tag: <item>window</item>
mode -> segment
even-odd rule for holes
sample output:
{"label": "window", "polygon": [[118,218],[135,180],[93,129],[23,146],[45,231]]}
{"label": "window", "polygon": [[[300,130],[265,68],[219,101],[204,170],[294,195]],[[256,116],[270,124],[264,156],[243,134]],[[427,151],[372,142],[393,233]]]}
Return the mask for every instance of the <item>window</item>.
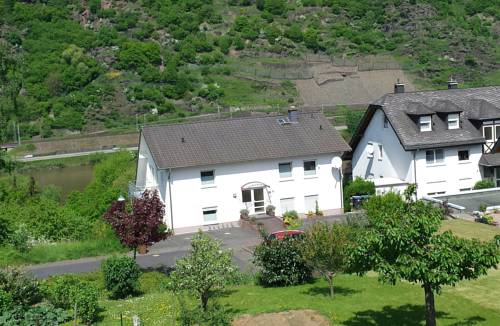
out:
{"label": "window", "polygon": [[435,150],[427,150],[426,153],[426,162],[428,165],[433,164],[443,163],[444,161],[444,152],[442,149],[439,149]]}
{"label": "window", "polygon": [[315,175],[316,173],[316,161],[312,160],[313,161],[304,161],[303,165],[304,167],[304,175]]}
{"label": "window", "polygon": [[379,160],[382,160],[383,158],[383,145],[381,144],[378,145],[379,149]]}
{"label": "window", "polygon": [[248,203],[252,201],[251,194],[251,190],[242,190],[242,199],[243,203]]}
{"label": "window", "polygon": [[292,177],[292,166],[291,162],[287,162],[289,163],[279,163],[279,170],[280,178],[288,178]]}
{"label": "window", "polygon": [[305,201],[305,212],[315,212],[316,210],[316,204],[318,201],[318,195],[309,195],[311,196],[306,196],[304,197]]}
{"label": "window", "polygon": [[421,132],[430,131],[432,130],[431,120],[431,116],[421,116],[419,120],[420,130]]}
{"label": "window", "polygon": [[448,129],[458,129],[459,127],[459,114],[457,113],[450,113],[452,114],[448,114]]}
{"label": "window", "polygon": [[214,170],[209,170],[211,171],[201,171],[201,181],[202,185],[206,185],[213,184],[214,182]]}
{"label": "window", "polygon": [[384,128],[388,128],[389,124],[389,119],[388,121],[387,117],[384,116],[384,120],[383,125]]}
{"label": "window", "polygon": [[212,207],[210,208],[204,208],[203,211],[203,218],[204,222],[213,222],[217,221],[217,209],[216,207]]}
{"label": "window", "polygon": [[469,159],[469,151],[467,150],[462,150],[458,151],[458,157],[459,161],[468,161]]}
{"label": "window", "polygon": [[294,198],[284,198],[280,199],[280,205],[282,214],[286,213],[285,212],[294,210]]}
{"label": "window", "polygon": [[489,141],[493,141],[494,140],[493,133],[493,127],[491,126],[483,126],[483,135],[485,139],[485,140]]}

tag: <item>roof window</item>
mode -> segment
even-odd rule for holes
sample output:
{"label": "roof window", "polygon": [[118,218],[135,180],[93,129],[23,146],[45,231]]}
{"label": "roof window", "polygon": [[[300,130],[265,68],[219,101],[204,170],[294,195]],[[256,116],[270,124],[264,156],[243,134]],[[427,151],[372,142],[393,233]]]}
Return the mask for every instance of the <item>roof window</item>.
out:
{"label": "roof window", "polygon": [[425,116],[421,116],[419,119],[419,124],[421,133],[422,132],[428,131],[432,131],[432,122],[430,114]]}

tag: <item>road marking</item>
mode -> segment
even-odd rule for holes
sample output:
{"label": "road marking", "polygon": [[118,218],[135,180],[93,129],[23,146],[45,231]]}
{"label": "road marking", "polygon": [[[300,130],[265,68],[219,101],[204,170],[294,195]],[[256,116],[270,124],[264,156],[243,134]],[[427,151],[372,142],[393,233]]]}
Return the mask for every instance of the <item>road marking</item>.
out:
{"label": "road marking", "polygon": [[223,233],[226,235],[230,235],[232,233],[228,232]]}
{"label": "road marking", "polygon": [[151,256],[155,257],[159,257],[161,255],[157,254],[154,254]]}

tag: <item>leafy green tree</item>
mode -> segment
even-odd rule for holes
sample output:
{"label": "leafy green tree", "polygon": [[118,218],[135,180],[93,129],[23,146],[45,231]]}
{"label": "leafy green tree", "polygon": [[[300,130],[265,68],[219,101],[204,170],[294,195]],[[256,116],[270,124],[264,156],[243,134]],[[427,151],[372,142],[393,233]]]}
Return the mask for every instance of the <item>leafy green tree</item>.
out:
{"label": "leafy green tree", "polygon": [[124,256],[120,257],[111,257],[102,262],[101,268],[104,278],[104,283],[106,288],[110,293],[112,299],[121,299],[137,293],[139,289],[139,282],[138,282],[141,271],[136,261],[129,257]]}
{"label": "leafy green tree", "polygon": [[221,250],[221,242],[213,239],[205,233],[199,231],[193,238],[191,242],[191,251],[188,255],[181,259],[177,260],[175,268],[171,275],[171,286],[174,291],[188,291],[194,293],[199,297],[203,310],[207,311],[208,305],[208,301],[215,292],[224,290],[226,284],[236,277],[237,269],[233,264],[231,258],[231,252]]}
{"label": "leafy green tree", "polygon": [[320,49],[319,38],[319,32],[314,28],[309,28],[305,31],[304,36],[304,42],[307,48],[311,49],[315,52],[319,50]]}
{"label": "leafy green tree", "polygon": [[345,224],[341,224],[337,223],[330,225],[326,223],[315,223],[312,227],[307,230],[304,242],[300,247],[302,256],[307,264],[314,270],[318,272],[325,277],[328,283],[330,291],[330,297],[334,297],[334,277],[339,273],[346,271],[349,255],[348,251],[351,244],[354,233],[353,228]]}
{"label": "leafy green tree", "polygon": [[286,12],[286,1],[284,0],[264,0],[264,10],[265,10],[275,15],[281,15]]}
{"label": "leafy green tree", "polygon": [[463,280],[475,279],[488,273],[488,269],[495,267],[500,261],[500,235],[490,242],[482,242],[476,239],[469,240],[457,237],[451,231],[439,232],[443,215],[442,211],[421,200],[413,201],[414,186],[405,192],[404,200],[400,195],[394,193],[373,197],[365,204],[366,213],[370,222],[371,226],[357,241],[357,245],[352,248],[350,261],[351,267],[360,275],[371,270],[377,272],[381,281],[393,284],[400,280],[421,284],[425,294],[426,320],[426,326],[436,326],[436,315],[434,297],[435,293],[439,294],[443,285],[454,285]]}
{"label": "leafy green tree", "polygon": [[352,196],[367,195],[375,195],[375,185],[373,181],[369,180],[365,180],[360,177],[356,177],[356,178],[348,183],[344,188],[344,208],[347,212],[351,209],[350,200]]}
{"label": "leafy green tree", "polygon": [[292,24],[289,29],[285,31],[285,36],[293,41],[298,42],[302,42],[304,37],[301,27],[299,24]]}

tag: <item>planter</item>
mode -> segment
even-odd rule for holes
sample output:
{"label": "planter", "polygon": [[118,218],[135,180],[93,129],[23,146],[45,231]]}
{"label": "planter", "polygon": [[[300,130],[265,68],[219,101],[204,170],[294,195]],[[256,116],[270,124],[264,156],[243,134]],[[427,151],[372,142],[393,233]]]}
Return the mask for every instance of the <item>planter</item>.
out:
{"label": "planter", "polygon": [[148,248],[147,245],[139,245],[138,248],[138,253],[141,254],[146,254],[148,252]]}

